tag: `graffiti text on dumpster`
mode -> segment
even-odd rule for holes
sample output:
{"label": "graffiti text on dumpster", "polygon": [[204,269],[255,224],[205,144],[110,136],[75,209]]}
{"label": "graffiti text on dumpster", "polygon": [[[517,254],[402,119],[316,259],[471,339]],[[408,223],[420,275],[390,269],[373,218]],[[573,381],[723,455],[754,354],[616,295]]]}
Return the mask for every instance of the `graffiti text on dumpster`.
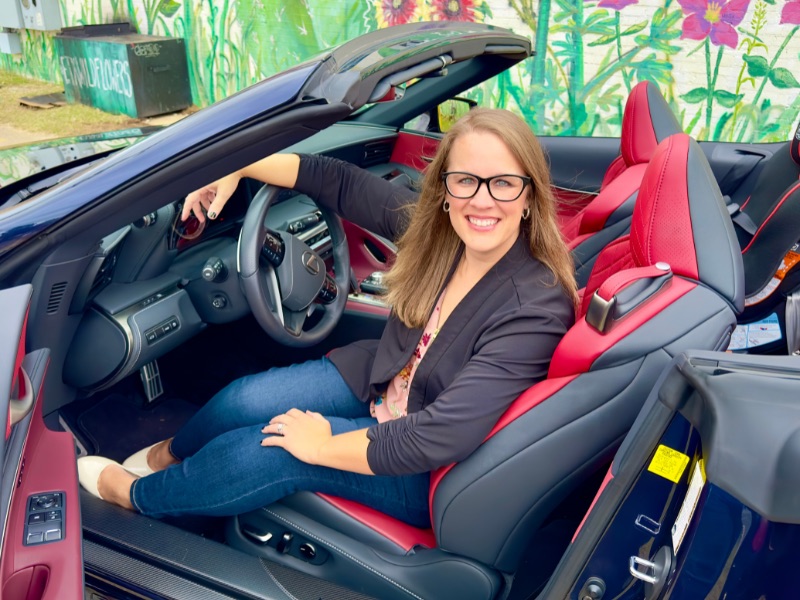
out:
{"label": "graffiti text on dumpster", "polygon": [[113,92],[131,98],[133,94],[132,82],[128,63],[123,61],[104,58],[92,58],[61,56],[60,64],[64,84],[80,88],[96,88],[108,92]]}

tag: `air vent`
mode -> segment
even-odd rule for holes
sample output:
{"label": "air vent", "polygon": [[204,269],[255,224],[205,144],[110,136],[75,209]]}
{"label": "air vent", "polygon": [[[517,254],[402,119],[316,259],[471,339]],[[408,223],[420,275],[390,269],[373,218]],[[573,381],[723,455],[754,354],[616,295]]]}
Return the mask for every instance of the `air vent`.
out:
{"label": "air vent", "polygon": [[53,314],[58,312],[59,308],[67,287],[67,282],[60,282],[52,286],[47,306],[47,314]]}
{"label": "air vent", "polygon": [[112,281],[118,258],[121,252],[122,244],[117,244],[111,252],[106,256],[95,277],[92,283],[87,300],[92,298],[108,285]]}
{"label": "air vent", "polygon": [[379,142],[366,145],[364,149],[364,158],[362,162],[362,167],[368,167],[389,162],[393,149],[393,144],[390,142]]}

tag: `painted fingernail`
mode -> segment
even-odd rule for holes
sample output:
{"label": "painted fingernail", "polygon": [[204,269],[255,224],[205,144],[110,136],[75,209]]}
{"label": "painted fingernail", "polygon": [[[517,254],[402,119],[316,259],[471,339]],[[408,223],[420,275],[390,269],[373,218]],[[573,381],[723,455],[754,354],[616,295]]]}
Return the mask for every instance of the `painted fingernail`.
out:
{"label": "painted fingernail", "polygon": [[217,215],[216,216],[216,212],[213,211],[208,213],[208,217],[211,219],[215,219]]}

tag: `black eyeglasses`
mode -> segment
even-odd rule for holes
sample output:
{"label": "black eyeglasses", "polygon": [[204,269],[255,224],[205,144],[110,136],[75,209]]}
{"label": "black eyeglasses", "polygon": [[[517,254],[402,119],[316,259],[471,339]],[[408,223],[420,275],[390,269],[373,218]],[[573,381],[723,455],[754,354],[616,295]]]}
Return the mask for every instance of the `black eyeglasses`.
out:
{"label": "black eyeglasses", "polygon": [[483,178],[467,172],[444,172],[441,177],[446,189],[451,196],[458,199],[470,199],[476,195],[481,185],[485,183],[491,197],[499,202],[510,202],[519,198],[528,184],[532,181],[530,177],[510,174],[497,175],[487,178]]}

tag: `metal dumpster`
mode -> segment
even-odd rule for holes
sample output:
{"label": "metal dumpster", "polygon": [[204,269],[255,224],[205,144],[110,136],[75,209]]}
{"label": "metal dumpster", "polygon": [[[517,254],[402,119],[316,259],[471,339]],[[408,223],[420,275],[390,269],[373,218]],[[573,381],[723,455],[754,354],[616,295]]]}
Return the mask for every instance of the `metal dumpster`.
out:
{"label": "metal dumpster", "polygon": [[66,28],[54,39],[67,100],[74,103],[78,102],[96,107],[108,112],[124,114],[136,118],[152,116],[182,110],[192,104],[184,39],[137,34],[127,22],[105,25],[90,25]]}

